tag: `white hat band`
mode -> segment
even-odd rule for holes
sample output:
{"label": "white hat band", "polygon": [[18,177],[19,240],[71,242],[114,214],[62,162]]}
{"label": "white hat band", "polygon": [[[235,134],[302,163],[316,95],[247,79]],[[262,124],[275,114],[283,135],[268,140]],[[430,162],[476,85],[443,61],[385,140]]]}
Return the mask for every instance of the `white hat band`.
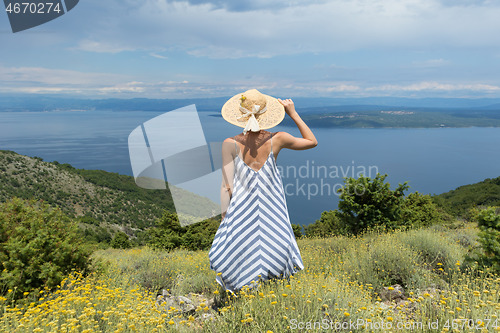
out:
{"label": "white hat band", "polygon": [[258,105],[254,105],[254,110],[251,111],[245,108],[240,105],[239,110],[244,113],[240,116],[236,118],[239,119],[246,117],[250,115],[250,116],[243,131],[244,136],[249,130],[255,132],[256,132],[260,131],[260,127],[255,115],[264,113],[267,109],[267,106],[263,108],[263,109],[259,111],[260,106]]}

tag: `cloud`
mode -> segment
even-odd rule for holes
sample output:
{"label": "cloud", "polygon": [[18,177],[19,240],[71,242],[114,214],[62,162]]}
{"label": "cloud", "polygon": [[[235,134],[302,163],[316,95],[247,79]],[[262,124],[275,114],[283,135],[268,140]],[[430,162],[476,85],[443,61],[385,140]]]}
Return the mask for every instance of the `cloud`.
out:
{"label": "cloud", "polygon": [[0,87],[0,93],[15,93],[38,94],[66,94],[70,93],[75,94],[80,94],[84,93],[84,90],[76,88],[68,87],[53,87],[31,86],[24,86],[20,87]]}
{"label": "cloud", "polygon": [[293,81],[283,78],[279,78],[272,80],[265,76],[255,76],[250,80],[231,80],[193,81],[185,79],[164,81],[135,81],[124,75],[120,75],[104,73],[88,73],[76,71],[59,70],[37,67],[0,67],[0,74],[3,79],[0,83],[0,93],[61,94],[79,96],[129,97],[136,96],[155,98],[199,98],[223,96],[231,96],[239,92],[254,88],[276,96],[328,96],[359,97],[379,95],[398,96],[416,93],[422,94],[445,93],[459,93],[464,96],[467,92],[479,95],[488,95],[500,93],[500,86],[492,84],[480,83],[449,83],[433,81],[423,81],[404,85],[396,84],[367,85],[360,82],[347,82],[326,80],[320,81],[297,80]]}
{"label": "cloud", "polygon": [[[377,1],[367,0],[284,0],[270,1],[189,0],[183,1],[161,0],[85,0],[73,11],[29,33],[5,36],[2,52],[2,63],[7,65],[0,67],[0,90],[5,91],[26,91],[77,94],[157,97],[161,98],[227,96],[248,88],[262,87],[267,92],[282,95],[341,96],[348,95],[424,93],[461,93],[468,89],[479,94],[499,94],[500,81],[496,76],[500,44],[496,43],[496,31],[500,30],[500,1],[392,0]],[[94,73],[87,71],[94,66]]]}
{"label": "cloud", "polygon": [[439,0],[439,3],[443,5],[444,6],[459,7],[482,6],[487,6],[496,5],[495,1],[489,0]]}
{"label": "cloud", "polygon": [[80,41],[74,49],[78,49],[84,51],[90,52],[105,53],[117,53],[125,51],[133,51],[134,47],[130,46],[118,45],[114,43],[107,41],[99,41],[93,40],[85,39]]}
{"label": "cloud", "polygon": [[343,84],[335,84],[331,86],[322,87],[318,87],[318,91],[329,93],[334,92],[348,92],[359,91],[360,87],[355,85]]}
{"label": "cloud", "polygon": [[[88,0],[85,8],[92,7],[92,24],[79,20],[82,37],[74,47],[85,51],[114,53],[130,50],[144,50],[151,52],[159,49],[177,50],[200,57],[220,58],[269,57],[289,54],[323,52],[340,52],[371,49],[419,49],[438,46],[442,48],[480,47],[499,48],[492,43],[493,32],[500,29],[500,4],[485,2],[481,5],[469,6],[467,1],[461,5],[450,6],[448,2],[433,0],[389,0],[383,1],[349,0],[277,2],[257,1],[209,1],[201,0],[181,1],[151,0],[140,2],[110,0],[106,1]],[[88,14],[82,11],[80,15]]]}
{"label": "cloud", "polygon": [[415,61],[411,64],[415,67],[420,68],[432,68],[441,67],[450,64],[450,61],[439,58],[441,59],[431,59],[423,61]]}
{"label": "cloud", "polygon": [[35,83],[45,85],[95,85],[110,84],[124,79],[126,76],[122,75],[103,73],[93,73],[70,70],[54,69],[39,67],[4,67],[0,66],[0,76],[2,79],[0,82],[4,85],[26,83]]}
{"label": "cloud", "polygon": [[51,94],[55,93],[62,94],[105,94],[128,93],[140,93],[146,91],[142,86],[143,82],[129,81],[129,76],[106,73],[93,73],[70,70],[52,69],[40,67],[0,67],[0,92],[15,93],[35,93],[40,94],[44,93]]}
{"label": "cloud", "polygon": [[366,91],[389,91],[393,92],[402,91],[418,92],[425,91],[462,91],[487,92],[496,92],[500,91],[500,86],[485,84],[478,83],[472,84],[456,84],[433,82],[421,82],[408,85],[385,85],[366,88]]}
{"label": "cloud", "polygon": [[143,97],[160,98],[183,98],[225,96],[233,95],[239,92],[254,88],[284,96],[309,94],[314,95],[355,92],[361,90],[359,86],[345,82],[328,81],[311,83],[281,79],[270,80],[267,76],[256,76],[249,80],[231,80],[215,79],[208,81],[194,81],[186,79],[159,81],[150,80],[146,82],[133,80],[130,76],[105,73],[93,73],[70,70],[51,69],[40,67],[0,67],[0,92],[5,93],[61,94],[71,95],[102,96],[120,96],[127,97],[139,95]]}
{"label": "cloud", "polygon": [[160,59],[168,59],[168,57],[167,57],[153,52],[149,54],[150,56]]}
{"label": "cloud", "polygon": [[187,2],[191,5],[197,5],[206,4],[210,5],[214,9],[224,9],[231,12],[234,11],[238,12],[245,11],[251,11],[267,9],[279,10],[284,8],[301,6],[308,5],[315,3],[325,3],[327,0],[314,1],[316,0],[293,0],[295,1],[279,0],[272,1],[264,0],[233,0],[235,1],[227,0],[188,0]]}
{"label": "cloud", "polygon": [[132,92],[133,93],[141,93],[145,92],[145,87],[143,86],[144,82],[139,82],[131,81],[133,82],[128,82],[124,84],[119,84],[107,87],[98,88],[97,91],[103,94],[116,93],[124,93],[124,92],[128,93]]}

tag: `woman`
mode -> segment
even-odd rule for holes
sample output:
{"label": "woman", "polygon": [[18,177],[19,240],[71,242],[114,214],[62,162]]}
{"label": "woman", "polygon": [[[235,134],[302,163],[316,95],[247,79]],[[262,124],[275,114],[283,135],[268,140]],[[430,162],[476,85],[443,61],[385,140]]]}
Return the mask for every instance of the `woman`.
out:
{"label": "woman", "polygon": [[[282,148],[301,150],[313,148],[318,144],[313,133],[296,112],[293,101],[289,99],[281,100],[263,94],[254,89],[234,96],[223,105],[222,115],[225,120],[237,126],[244,127],[243,133],[226,139],[222,146],[222,177],[221,200],[222,220],[214,239],[209,255],[211,269],[217,272],[216,281],[227,290],[233,292],[245,286],[254,287],[259,281],[287,277],[304,268],[290,222],[286,202],[282,181],[276,163],[276,158]],[[275,126],[283,120],[285,113],[293,119],[300,131],[302,138],[295,137],[286,132],[278,132],[272,133],[264,130]]]}

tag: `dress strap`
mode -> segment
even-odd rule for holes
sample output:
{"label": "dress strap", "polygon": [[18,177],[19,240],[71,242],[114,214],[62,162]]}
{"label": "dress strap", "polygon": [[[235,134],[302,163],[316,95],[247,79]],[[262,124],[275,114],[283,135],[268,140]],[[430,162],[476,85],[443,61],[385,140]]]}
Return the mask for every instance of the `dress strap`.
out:
{"label": "dress strap", "polygon": [[271,153],[273,151],[272,148],[272,139],[273,135],[271,132],[271,139],[270,137],[271,143]]}
{"label": "dress strap", "polygon": [[237,146],[237,144],[234,136],[233,138],[235,146],[235,157],[238,153]]}

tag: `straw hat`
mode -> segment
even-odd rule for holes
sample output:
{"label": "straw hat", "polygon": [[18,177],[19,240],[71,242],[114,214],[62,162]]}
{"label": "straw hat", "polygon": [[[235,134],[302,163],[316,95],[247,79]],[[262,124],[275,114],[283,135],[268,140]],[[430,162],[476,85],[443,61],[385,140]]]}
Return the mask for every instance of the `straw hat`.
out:
{"label": "straw hat", "polygon": [[236,95],[229,99],[224,105],[221,112],[224,119],[234,125],[245,128],[243,132],[245,135],[249,130],[257,132],[263,129],[271,128],[279,124],[285,118],[285,110],[282,104],[276,98],[260,93],[257,89],[252,89]]}

